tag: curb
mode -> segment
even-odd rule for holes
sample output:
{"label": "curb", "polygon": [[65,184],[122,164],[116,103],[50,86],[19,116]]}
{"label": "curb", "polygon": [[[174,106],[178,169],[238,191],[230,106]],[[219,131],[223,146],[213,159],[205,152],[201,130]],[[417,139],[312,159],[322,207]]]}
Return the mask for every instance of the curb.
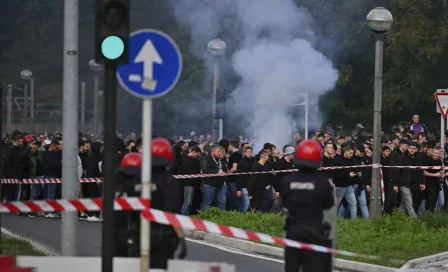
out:
{"label": "curb", "polygon": [[443,252],[437,254],[423,257],[411,260],[405,263],[401,268],[401,269],[405,269],[414,268],[422,265],[440,261],[443,260],[448,259],[448,252]]}
{"label": "curb", "polygon": [[[239,250],[247,253],[251,253],[273,258],[278,259],[283,259],[283,255],[284,253],[282,248],[275,247],[239,239],[227,237],[222,235],[212,234],[199,231],[184,229],[184,235],[189,238],[197,240],[200,240],[214,244],[221,245]],[[335,259],[334,266],[335,268],[353,272],[393,272],[404,271],[401,269],[388,267],[358,262],[340,259]]]}
{"label": "curb", "polygon": [[6,236],[17,239],[26,241],[27,242],[36,250],[39,251],[48,256],[60,256],[60,254],[59,254],[45,246],[24,236],[14,233],[4,228],[1,228],[1,233],[5,235]]}

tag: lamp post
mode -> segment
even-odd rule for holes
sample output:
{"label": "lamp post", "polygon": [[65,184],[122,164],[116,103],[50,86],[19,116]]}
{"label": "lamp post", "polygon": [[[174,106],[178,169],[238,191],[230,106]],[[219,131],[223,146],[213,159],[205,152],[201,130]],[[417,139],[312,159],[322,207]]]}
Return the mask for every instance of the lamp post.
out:
{"label": "lamp post", "polygon": [[[375,61],[374,96],[373,119],[373,138],[374,142],[373,151],[372,164],[377,165],[380,163],[381,142],[381,120],[382,98],[382,87],[383,65],[383,57],[384,37],[386,32],[391,28],[393,21],[393,16],[388,10],[382,7],[377,7],[370,11],[367,16],[366,21],[368,26],[375,34]],[[381,215],[381,196],[380,173],[380,168],[372,168],[372,181],[371,202],[370,213],[371,217],[377,217]]]}
{"label": "lamp post", "polygon": [[25,69],[21,71],[20,75],[23,80],[29,80],[30,82],[30,101],[28,99],[28,88],[26,84],[25,87],[25,91],[24,98],[25,96],[24,103],[24,123],[27,123],[28,117],[28,103],[30,102],[30,120],[33,120],[34,116],[34,80],[32,72],[28,69]]}
{"label": "lamp post", "polygon": [[[304,139],[308,139],[309,135],[308,134],[308,120],[309,122],[308,113],[308,93],[298,93],[298,95],[302,96],[304,99],[305,100],[300,103],[296,104],[293,104],[293,106],[304,106],[305,110],[304,123]],[[294,122],[294,129],[293,134],[295,131],[295,119]],[[294,136],[293,138],[293,143],[294,141]]]}
{"label": "lamp post", "polygon": [[[94,103],[93,101],[94,106],[93,113],[94,113],[93,132],[96,136],[98,133],[98,111],[97,107],[98,107],[99,87],[99,76],[96,74],[94,77]],[[92,71],[97,73],[103,70],[103,66],[100,64],[96,63],[94,59],[93,59],[89,61],[89,67]]]}
{"label": "lamp post", "polygon": [[216,92],[220,87],[220,61],[221,57],[225,55],[227,47],[225,42],[220,39],[214,39],[209,42],[206,49],[210,52],[214,59],[214,63],[213,86],[213,116],[212,137],[212,141],[215,142],[219,139],[223,139],[223,119],[216,119]]}

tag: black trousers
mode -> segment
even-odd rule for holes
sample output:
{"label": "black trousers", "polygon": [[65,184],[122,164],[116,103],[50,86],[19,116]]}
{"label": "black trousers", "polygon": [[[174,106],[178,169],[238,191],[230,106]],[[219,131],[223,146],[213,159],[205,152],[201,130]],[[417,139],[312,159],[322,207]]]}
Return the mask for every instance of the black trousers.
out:
{"label": "black trousers", "polygon": [[420,189],[420,185],[418,184],[411,184],[411,188],[410,186],[412,197],[414,210],[417,214],[419,209],[419,208],[423,200],[427,198],[427,193],[425,189],[425,191],[421,191]]}
{"label": "black trousers", "polygon": [[427,209],[429,211],[434,212],[437,205],[439,195],[440,187],[438,182],[433,184],[429,183],[427,184],[426,188],[428,200]]}
{"label": "black trousers", "polygon": [[384,213],[389,214],[390,214],[394,211],[393,210],[398,208],[398,195],[393,189],[393,185],[389,183],[385,183],[385,198],[384,209]]}
{"label": "black trousers", "polygon": [[[295,248],[289,247],[285,247],[285,272],[297,272],[301,271],[304,272],[329,272],[333,271],[332,266],[332,254],[316,252],[308,250],[303,250]],[[311,235],[308,233],[294,230],[294,228],[290,229],[288,227],[286,234],[286,238],[293,240],[298,241],[325,246],[327,247],[331,247],[331,240],[314,239],[310,239]],[[317,231],[315,232],[320,232],[322,235],[322,231]],[[314,226],[309,226],[314,229]]]}
{"label": "black trousers", "polygon": [[251,204],[251,207],[255,210],[263,212],[268,212],[268,202],[267,204],[268,198],[268,191],[265,189],[261,189],[263,190],[255,190],[253,193]]}

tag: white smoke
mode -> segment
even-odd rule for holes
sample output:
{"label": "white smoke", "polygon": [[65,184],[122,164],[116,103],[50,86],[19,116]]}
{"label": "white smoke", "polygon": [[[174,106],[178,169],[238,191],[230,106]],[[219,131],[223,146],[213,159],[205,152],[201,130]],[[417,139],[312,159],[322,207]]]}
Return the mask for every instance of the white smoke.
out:
{"label": "white smoke", "polygon": [[251,136],[255,129],[260,144],[270,142],[279,146],[290,142],[292,138],[292,121],[288,111],[291,105],[298,102],[301,97],[297,94],[307,92],[310,97],[310,119],[315,120],[318,115],[317,102],[318,96],[326,92],[334,87],[338,77],[338,73],[333,67],[332,63],[321,53],[315,50],[312,43],[315,37],[312,27],[313,20],[306,10],[297,7],[293,0],[170,0],[174,9],[177,20],[180,24],[188,27],[191,37],[190,50],[198,56],[204,56],[208,60],[208,55],[204,54],[207,43],[214,38],[222,38],[231,50],[230,59],[231,68],[241,79],[239,84],[232,94],[233,100],[229,102],[232,112],[246,116],[251,125],[247,129],[247,135]]}

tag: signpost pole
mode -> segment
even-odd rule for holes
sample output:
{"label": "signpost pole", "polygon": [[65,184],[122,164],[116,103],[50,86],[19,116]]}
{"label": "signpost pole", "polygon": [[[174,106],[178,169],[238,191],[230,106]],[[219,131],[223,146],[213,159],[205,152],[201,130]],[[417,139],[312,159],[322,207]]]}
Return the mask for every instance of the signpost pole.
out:
{"label": "signpost pole", "polygon": [[[143,99],[142,126],[142,157],[141,180],[141,197],[147,199],[151,199],[151,165],[152,115],[152,99],[165,95],[174,88],[180,76],[182,68],[182,59],[180,51],[178,47],[172,39],[164,33],[157,30],[149,29],[144,29],[133,32],[130,36],[130,49],[129,64],[118,67],[117,71],[119,81],[123,88],[132,95]],[[141,216],[140,225],[140,250],[141,272],[147,272],[150,267],[150,223]]]}
{"label": "signpost pole", "polygon": [[[144,99],[143,102],[142,131],[142,177],[142,184],[141,197],[144,198],[151,199],[151,150],[152,128],[152,99]],[[141,233],[140,237],[141,253],[141,272],[145,272],[149,270],[150,264],[150,222],[141,217]]]}
{"label": "signpost pole", "polygon": [[440,133],[440,144],[444,155],[444,139],[445,123],[445,119],[441,113],[440,117],[441,121],[440,130],[441,130]]}

